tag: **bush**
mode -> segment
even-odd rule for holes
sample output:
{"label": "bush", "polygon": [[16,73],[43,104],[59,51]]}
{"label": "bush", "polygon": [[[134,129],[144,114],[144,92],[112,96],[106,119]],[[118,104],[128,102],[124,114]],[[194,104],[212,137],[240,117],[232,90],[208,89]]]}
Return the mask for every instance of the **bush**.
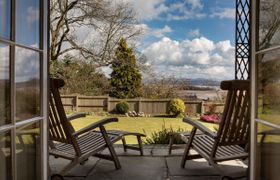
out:
{"label": "bush", "polygon": [[127,102],[123,101],[116,104],[116,112],[120,114],[124,114],[128,112],[129,108],[129,104]]}
{"label": "bush", "polygon": [[[147,137],[145,141],[143,142],[146,144],[169,144],[170,136],[171,134],[176,133],[183,132],[184,130],[180,128],[179,128],[176,130],[175,131],[172,127],[168,128],[165,127],[165,123],[162,127],[162,130],[153,132],[151,135],[151,137]],[[179,136],[175,136],[173,144],[184,144],[184,141],[181,140]]]}
{"label": "bush", "polygon": [[172,99],[170,102],[168,110],[170,114],[174,115],[176,117],[180,116],[184,116],[185,108],[185,106],[184,101],[178,98],[174,98],[176,99]]}

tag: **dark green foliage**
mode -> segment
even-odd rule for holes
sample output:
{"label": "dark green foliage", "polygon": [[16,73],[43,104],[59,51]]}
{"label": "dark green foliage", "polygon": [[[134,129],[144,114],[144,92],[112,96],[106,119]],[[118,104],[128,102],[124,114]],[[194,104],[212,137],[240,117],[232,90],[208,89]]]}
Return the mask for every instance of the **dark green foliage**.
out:
{"label": "dark green foliage", "polygon": [[[168,128],[165,127],[165,124],[164,124],[161,131],[156,131],[151,134],[151,137],[147,137],[145,141],[143,142],[146,144],[169,144],[170,136],[170,135],[174,133],[183,132],[184,130],[180,128],[179,128],[176,130],[175,131],[172,127]],[[181,137],[175,136],[174,140],[174,144],[184,144],[184,142],[179,138]]]}
{"label": "dark green foliage", "polygon": [[136,59],[134,53],[132,49],[128,47],[126,40],[122,38],[119,43],[119,45],[115,53],[115,58],[112,63],[112,70],[110,82],[111,86],[110,96],[112,97],[121,98],[133,98],[141,96],[141,84],[142,76],[136,63]]}
{"label": "dark green foliage", "polygon": [[96,71],[96,70],[95,66],[89,63],[84,62],[76,60],[70,57],[66,57],[64,60],[60,61],[51,61],[51,69],[50,67],[51,76],[59,78],[62,78],[65,82],[66,85],[61,90],[62,94],[72,94],[93,95],[91,96],[100,95],[104,95],[108,93],[109,91],[109,82],[105,75],[100,72]]}
{"label": "dark green foliage", "polygon": [[39,86],[40,88],[40,83],[39,79],[30,79],[30,80],[22,82],[18,82],[17,84],[16,93],[16,118],[21,119],[27,119],[32,117],[37,116],[40,114],[40,91]]}
{"label": "dark green foliage", "polygon": [[279,94],[280,88],[280,84],[279,80],[280,74],[279,67],[280,69],[280,62],[276,59],[270,59],[264,61],[264,60],[259,63],[259,71],[258,76],[259,82],[261,85],[259,88],[259,92],[261,95],[259,99],[260,104],[263,104],[262,108],[262,113],[267,114],[280,114],[280,98]]}
{"label": "dark green foliage", "polygon": [[129,108],[129,104],[127,102],[123,101],[116,104],[116,112],[120,114],[124,114],[128,112]]}
{"label": "dark green foliage", "polygon": [[8,80],[0,80],[0,112],[0,125],[7,124],[8,124],[10,117],[9,119],[10,113],[10,99],[9,101],[10,93],[10,81]]}
{"label": "dark green foliage", "polygon": [[183,117],[184,115],[185,110],[185,106],[184,101],[178,98],[174,98],[176,99],[172,99],[170,102],[168,110],[170,114],[174,115],[176,117]]}

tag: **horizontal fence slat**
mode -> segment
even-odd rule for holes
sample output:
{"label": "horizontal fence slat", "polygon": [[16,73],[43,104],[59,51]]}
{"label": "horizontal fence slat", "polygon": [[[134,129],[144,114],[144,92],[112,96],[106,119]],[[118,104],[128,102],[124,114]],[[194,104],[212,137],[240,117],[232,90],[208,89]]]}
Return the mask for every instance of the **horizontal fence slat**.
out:
{"label": "horizontal fence slat", "polygon": [[[69,95],[61,95],[63,105],[66,111],[89,112],[96,112],[105,111],[112,112],[115,110],[116,104],[122,101],[126,101],[129,105],[130,111],[143,112],[146,114],[168,114],[168,106],[171,99],[150,99],[144,98],[124,99],[120,99],[112,98],[108,96],[91,96]],[[202,113],[207,112],[214,108],[218,112],[222,112],[224,104],[219,102],[193,101],[185,101],[186,110],[184,111],[187,113],[204,114]]]}

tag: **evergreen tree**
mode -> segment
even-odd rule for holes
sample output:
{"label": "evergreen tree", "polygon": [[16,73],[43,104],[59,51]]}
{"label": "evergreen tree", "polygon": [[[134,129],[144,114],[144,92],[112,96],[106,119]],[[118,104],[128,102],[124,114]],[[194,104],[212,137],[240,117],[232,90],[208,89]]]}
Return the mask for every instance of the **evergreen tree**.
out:
{"label": "evergreen tree", "polygon": [[141,96],[141,84],[142,76],[136,63],[136,58],[132,49],[128,47],[126,40],[122,38],[120,41],[115,53],[115,57],[112,63],[112,70],[110,82],[112,89],[110,92],[110,96],[112,97],[121,98],[133,98]]}

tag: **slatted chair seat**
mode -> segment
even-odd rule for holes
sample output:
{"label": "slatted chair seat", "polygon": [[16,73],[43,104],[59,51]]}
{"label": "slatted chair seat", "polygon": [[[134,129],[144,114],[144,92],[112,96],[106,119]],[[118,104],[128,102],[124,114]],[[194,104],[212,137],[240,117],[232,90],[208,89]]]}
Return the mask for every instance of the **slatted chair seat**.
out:
{"label": "slatted chair seat", "polygon": [[[219,169],[218,162],[231,160],[238,159],[244,159],[249,156],[248,152],[247,147],[249,140],[250,106],[250,82],[246,80],[234,80],[230,81],[223,81],[221,84],[221,90],[228,90],[226,101],[224,108],[223,115],[219,124],[219,127],[216,133],[213,132],[198,121],[188,118],[184,118],[183,122],[187,123],[193,126],[193,127],[190,133],[183,136],[186,143],[184,154],[181,163],[181,167],[184,168],[187,160],[199,158],[204,158],[224,176],[227,176],[220,167]],[[190,149],[193,148],[198,154],[194,155],[190,154]],[[202,133],[197,133],[200,131]]]}
{"label": "slatted chair seat", "polygon": [[[104,149],[104,146],[106,146],[106,142],[104,139],[104,138],[101,133],[96,131],[92,131],[92,132],[85,133],[84,135],[78,137],[77,139],[77,143],[80,148],[82,156],[88,153],[92,153],[95,154],[95,152],[99,152]],[[55,147],[51,149],[49,153],[52,155],[56,156],[59,155],[64,154],[70,159],[75,159],[76,157],[76,152],[74,148],[71,144],[65,143],[55,143],[54,145]],[[108,134],[108,136],[111,142],[115,142],[121,139],[121,136]]]}
{"label": "slatted chair seat", "polygon": [[[244,148],[243,148],[238,145],[230,145],[228,146],[218,146],[217,150],[214,157],[213,158],[216,162],[234,159],[239,158],[244,158],[248,157],[248,152],[246,152]],[[193,140],[193,141],[192,145],[195,150],[200,152],[201,156],[203,154],[207,155],[203,157],[208,160],[210,156],[211,158],[211,154],[215,141],[214,139],[206,135],[196,135]]]}

